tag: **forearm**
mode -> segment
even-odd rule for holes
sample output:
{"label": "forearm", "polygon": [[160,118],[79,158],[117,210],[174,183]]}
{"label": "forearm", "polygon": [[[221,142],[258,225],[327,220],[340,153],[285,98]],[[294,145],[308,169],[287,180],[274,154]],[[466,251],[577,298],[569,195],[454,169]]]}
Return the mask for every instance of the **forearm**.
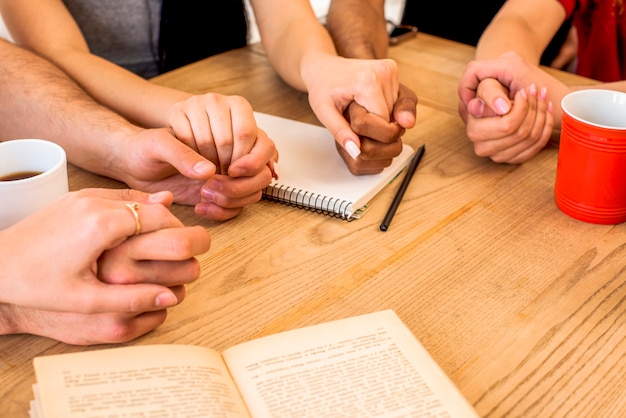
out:
{"label": "forearm", "polygon": [[57,143],[64,148],[71,162],[88,170],[121,180],[121,173],[117,169],[119,146],[119,141],[139,130],[120,117],[107,110],[95,102],[60,70],[46,61],[24,50],[0,40],[0,54],[2,62],[0,66],[0,140],[29,137],[48,139]]}
{"label": "forearm", "polygon": [[149,128],[168,127],[167,116],[168,109],[175,103],[186,99],[192,95],[182,91],[157,85],[119,66],[100,57],[81,51],[54,51],[49,58],[54,59],[56,64],[74,79],[83,88],[100,103],[120,114],[125,118],[143,127]]}
{"label": "forearm", "polygon": [[481,59],[495,58],[508,51],[514,51],[524,58],[527,62],[538,65],[542,54],[565,20],[566,15],[563,7],[558,1],[532,0],[507,0],[483,33],[477,45],[476,58]]}
{"label": "forearm", "polygon": [[327,27],[339,55],[350,58],[367,59],[386,58],[388,49],[388,36],[385,19],[384,0],[332,0],[329,9],[327,19]]}
{"label": "forearm", "polygon": [[525,23],[515,19],[511,19],[504,17],[500,18],[496,17],[483,33],[476,47],[476,59],[489,59],[496,58],[506,52],[510,51],[514,51],[530,63],[538,65],[544,48],[534,42],[528,42],[528,39],[533,35]]}
{"label": "forearm", "polygon": [[[8,0],[0,0],[0,10],[16,43],[44,57],[59,67],[68,74],[82,87],[100,103],[112,109],[127,119],[146,127],[167,127],[166,112],[173,102],[189,97],[186,93],[157,86],[121,67],[105,59],[90,53],[87,43],[78,25],[61,0],[34,0],[27,2],[15,2]],[[30,30],[35,26],[39,30]]]}
{"label": "forearm", "polygon": [[[308,1],[296,0],[283,0],[272,3],[271,8],[268,1],[264,0],[252,1],[263,44],[270,62],[277,73],[291,86],[302,91],[307,91],[305,80],[307,69],[314,70],[320,57],[329,56],[338,56],[332,41],[324,26],[316,18]],[[274,12],[276,7],[280,8],[281,13]]]}

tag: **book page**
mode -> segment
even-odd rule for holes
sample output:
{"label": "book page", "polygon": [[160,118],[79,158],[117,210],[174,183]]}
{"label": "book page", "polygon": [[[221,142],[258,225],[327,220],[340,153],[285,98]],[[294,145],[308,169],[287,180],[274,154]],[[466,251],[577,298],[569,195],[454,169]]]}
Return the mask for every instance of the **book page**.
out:
{"label": "book page", "polygon": [[294,330],[243,343],[225,350],[223,356],[253,417],[286,416],[351,416],[370,417],[374,416],[397,417],[477,417],[476,413],[450,380],[392,310],[379,312]]}
{"label": "book page", "polygon": [[414,152],[413,148],[404,143],[402,153],[379,174],[357,176],[351,173],[336,149],[335,140],[330,132],[323,127],[266,114],[255,112],[255,117],[260,128],[264,130],[275,143],[279,153],[280,178],[272,181],[264,191],[264,196],[268,199],[291,204],[298,207],[307,207],[316,211],[338,215],[345,215],[346,219],[357,219],[366,211],[368,203],[405,168]]}
{"label": "book page", "polygon": [[96,417],[100,418],[143,417],[207,417],[214,416],[247,417],[248,413],[237,391],[219,354],[207,348],[181,345],[148,345],[116,348],[34,358],[34,365],[37,381],[34,398],[39,408],[31,408],[39,413],[40,418],[51,418]]}

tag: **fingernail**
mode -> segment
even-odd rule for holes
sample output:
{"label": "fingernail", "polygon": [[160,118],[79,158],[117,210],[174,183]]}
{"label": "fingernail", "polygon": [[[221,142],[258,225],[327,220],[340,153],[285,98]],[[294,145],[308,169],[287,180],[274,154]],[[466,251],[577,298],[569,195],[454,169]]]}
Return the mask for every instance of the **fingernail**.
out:
{"label": "fingernail", "polygon": [[274,179],[278,180],[280,176],[280,171],[279,166],[277,161],[274,161],[272,166],[273,176]]}
{"label": "fingernail", "polygon": [[485,102],[481,99],[479,99],[477,100],[478,106],[478,112],[475,114],[473,115],[479,117],[483,115]]}
{"label": "fingernail", "polygon": [[209,209],[209,205],[205,203],[198,203],[195,207],[195,213],[200,216],[207,216]]}
{"label": "fingernail", "polygon": [[546,87],[542,87],[539,92],[539,95],[540,99],[545,100],[547,96],[547,89]]}
{"label": "fingernail", "polygon": [[500,115],[505,114],[509,112],[510,108],[509,103],[505,100],[501,98],[498,98],[495,103],[496,110],[497,110]]}
{"label": "fingernail", "polygon": [[213,170],[215,166],[211,163],[207,161],[198,161],[193,167],[194,172],[200,174],[205,174]]}
{"label": "fingernail", "polygon": [[522,89],[520,92],[520,93],[524,99],[527,99],[528,97],[525,89]]}
{"label": "fingernail", "polygon": [[531,84],[529,88],[529,91],[532,96],[536,95],[537,94],[537,90],[535,84]]}
{"label": "fingernail", "polygon": [[204,188],[204,186],[201,190],[201,195],[205,200],[210,201],[212,202],[214,199],[215,193],[213,189],[209,188]]}
{"label": "fingernail", "polygon": [[347,140],[345,143],[345,148],[348,153],[353,159],[358,159],[356,158],[360,155],[361,151],[355,143],[351,140]]}
{"label": "fingernail", "polygon": [[169,292],[165,292],[158,295],[157,296],[155,302],[156,307],[167,308],[175,305],[179,302],[178,301],[176,297],[173,293]]}
{"label": "fingernail", "polygon": [[548,106],[547,108],[549,113],[552,113],[553,111],[553,105],[551,101],[549,103],[548,101]]}

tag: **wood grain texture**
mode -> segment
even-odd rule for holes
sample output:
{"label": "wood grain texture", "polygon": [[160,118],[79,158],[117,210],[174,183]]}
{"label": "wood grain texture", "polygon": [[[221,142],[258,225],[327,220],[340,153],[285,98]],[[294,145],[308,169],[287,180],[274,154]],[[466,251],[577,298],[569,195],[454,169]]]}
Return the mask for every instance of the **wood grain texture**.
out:
{"label": "wood grain texture", "polygon": [[[392,307],[435,358],[483,417],[616,416],[626,412],[626,272],[626,226],[597,226],[573,220],[556,209],[553,193],[558,148],[552,145],[522,166],[501,165],[475,156],[457,112],[457,82],[467,62],[473,58],[473,48],[421,34],[415,39],[390,49],[390,56],[399,62],[402,81],[419,93],[418,123],[403,139],[414,147],[426,143],[426,153],[388,232],[377,230],[399,182],[386,187],[362,219],[348,222],[264,201],[249,207],[237,218],[221,224],[197,218],[191,207],[176,206],[172,209],[187,225],[200,224],[212,231],[212,249],[200,258],[203,277],[189,286],[186,301],[171,310],[164,325],[130,344],[177,343],[206,345],[220,350],[246,340],[302,326]],[[157,78],[153,81],[197,93],[212,91],[245,96],[258,111],[318,124],[309,108],[306,95],[292,90],[273,73],[259,45],[219,55]],[[31,363],[33,356],[98,348],[73,347],[34,336],[0,337],[0,416],[26,416],[34,377]],[[124,185],[70,167],[71,188],[94,187],[120,187]],[[576,76],[555,72],[567,82],[581,82]]]}

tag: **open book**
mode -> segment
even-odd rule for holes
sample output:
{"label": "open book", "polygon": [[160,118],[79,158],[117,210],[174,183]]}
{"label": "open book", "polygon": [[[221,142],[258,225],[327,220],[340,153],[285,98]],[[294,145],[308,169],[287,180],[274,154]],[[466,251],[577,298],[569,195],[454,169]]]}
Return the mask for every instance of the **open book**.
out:
{"label": "open book", "polygon": [[351,173],[336,149],[335,140],[329,131],[322,127],[266,114],[255,112],[255,116],[258,126],[263,129],[276,144],[279,154],[280,178],[273,181],[263,192],[266,199],[350,220],[359,218],[365,211],[369,202],[406,167],[415,150],[405,143],[401,154],[394,159],[391,165],[378,174],[358,176]]}
{"label": "open book", "polygon": [[31,402],[31,417],[47,418],[106,417],[279,417],[375,416],[396,417],[477,417],[475,411],[401,320],[391,309],[284,332],[238,344],[220,353],[205,347],[188,345],[154,345],[132,346],[39,357],[33,360],[37,382],[33,387],[36,399]]}

